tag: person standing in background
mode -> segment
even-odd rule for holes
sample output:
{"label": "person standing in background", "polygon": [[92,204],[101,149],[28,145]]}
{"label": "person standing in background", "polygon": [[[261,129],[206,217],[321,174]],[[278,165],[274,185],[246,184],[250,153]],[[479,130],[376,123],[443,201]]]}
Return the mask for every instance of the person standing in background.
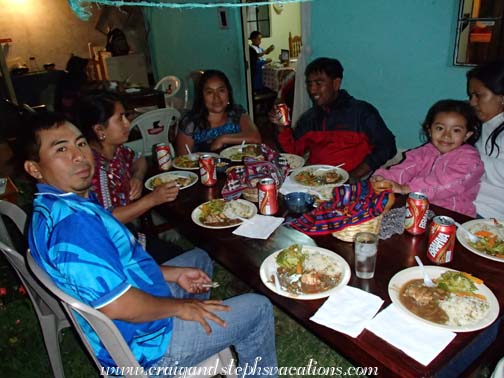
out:
{"label": "person standing in background", "polygon": [[274,45],[270,45],[265,51],[260,45],[261,44],[262,36],[259,31],[252,31],[249,38],[252,42],[249,47],[250,59],[251,72],[252,82],[252,87],[255,93],[263,89],[262,77],[263,79],[262,70],[263,66],[271,62],[271,59],[267,59],[263,56],[270,54],[274,49]]}

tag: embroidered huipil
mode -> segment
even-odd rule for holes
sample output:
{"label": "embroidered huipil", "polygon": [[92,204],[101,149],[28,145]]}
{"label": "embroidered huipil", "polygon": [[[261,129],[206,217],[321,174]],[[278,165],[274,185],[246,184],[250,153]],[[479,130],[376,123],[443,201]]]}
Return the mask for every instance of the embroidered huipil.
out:
{"label": "embroidered huipil", "polygon": [[92,183],[92,190],[97,196],[98,200],[104,207],[110,211],[119,206],[124,206],[130,203],[129,195],[130,189],[130,180],[132,176],[132,167],[134,163],[140,156],[134,152],[131,148],[122,145],[118,147],[111,161],[93,149],[95,165],[95,171]]}

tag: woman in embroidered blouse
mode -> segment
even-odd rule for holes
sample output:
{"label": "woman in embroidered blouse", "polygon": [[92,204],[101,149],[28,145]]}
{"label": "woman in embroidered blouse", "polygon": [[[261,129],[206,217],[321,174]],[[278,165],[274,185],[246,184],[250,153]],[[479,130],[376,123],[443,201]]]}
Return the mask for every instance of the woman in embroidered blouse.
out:
{"label": "woman in embroidered blouse", "polygon": [[[92,189],[97,196],[99,202],[115,216],[120,222],[127,224],[157,205],[175,200],[178,194],[178,189],[175,183],[168,183],[158,186],[150,193],[141,197],[144,179],[147,169],[146,159],[123,144],[129,139],[130,123],[126,117],[124,107],[120,101],[115,95],[108,93],[102,93],[84,98],[78,104],[76,122],[92,148],[95,164],[95,172],[92,182]],[[147,249],[156,259],[157,252],[162,253],[161,259],[164,261],[175,254],[167,255],[166,248],[170,248],[176,254],[182,252],[178,247],[171,245],[164,245],[164,251],[154,251],[155,248],[160,247],[158,239],[150,241],[147,237]],[[139,240],[143,238],[143,234],[138,234]]]}
{"label": "woman in embroidered blouse", "polygon": [[176,151],[178,155],[187,154],[185,144],[194,152],[203,151],[214,151],[219,150],[228,145],[240,144],[244,140],[248,143],[261,143],[261,137],[256,127],[240,105],[235,105],[231,85],[225,74],[216,70],[207,70],[201,77],[197,87],[193,109],[181,120],[176,140]]}
{"label": "woman in embroidered blouse", "polygon": [[476,67],[467,72],[467,88],[470,104],[475,110],[478,117],[482,123],[481,137],[475,145],[479,151],[483,162],[485,170],[478,195],[475,201],[476,209],[479,216],[486,218],[504,219],[504,203],[501,198],[504,191],[504,66],[504,62],[493,62]]}

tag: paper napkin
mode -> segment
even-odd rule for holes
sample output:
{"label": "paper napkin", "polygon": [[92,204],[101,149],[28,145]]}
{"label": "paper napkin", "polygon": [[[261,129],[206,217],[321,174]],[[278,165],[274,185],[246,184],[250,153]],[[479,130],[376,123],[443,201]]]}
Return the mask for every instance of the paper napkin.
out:
{"label": "paper napkin", "polygon": [[305,186],[301,185],[297,183],[293,180],[292,176],[288,176],[285,180],[281,187],[280,186],[279,192],[285,195],[292,192],[310,192],[310,190]]}
{"label": "paper napkin", "polygon": [[362,332],[366,325],[378,311],[384,302],[380,297],[357,288],[347,286],[331,295],[319,309],[310,319],[315,322],[355,338]]}
{"label": "paper napkin", "polygon": [[450,331],[429,325],[408,315],[398,308],[393,303],[384,310],[379,313],[372,321],[367,324],[366,328],[376,335],[402,351],[417,361],[426,366],[455,338],[456,334]]}
{"label": "paper napkin", "polygon": [[233,231],[233,235],[234,234],[251,238],[262,239],[267,239],[283,222],[285,218],[268,216],[256,215],[247,222],[243,222],[237,229]]}

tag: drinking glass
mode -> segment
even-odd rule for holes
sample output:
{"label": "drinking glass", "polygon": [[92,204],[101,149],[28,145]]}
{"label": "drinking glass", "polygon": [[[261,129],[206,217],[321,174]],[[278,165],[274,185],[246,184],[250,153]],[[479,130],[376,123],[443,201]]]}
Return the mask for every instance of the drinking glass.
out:
{"label": "drinking glass", "polygon": [[355,235],[355,268],[357,277],[363,279],[370,279],[374,277],[376,262],[377,251],[378,235],[370,232],[361,232]]}

